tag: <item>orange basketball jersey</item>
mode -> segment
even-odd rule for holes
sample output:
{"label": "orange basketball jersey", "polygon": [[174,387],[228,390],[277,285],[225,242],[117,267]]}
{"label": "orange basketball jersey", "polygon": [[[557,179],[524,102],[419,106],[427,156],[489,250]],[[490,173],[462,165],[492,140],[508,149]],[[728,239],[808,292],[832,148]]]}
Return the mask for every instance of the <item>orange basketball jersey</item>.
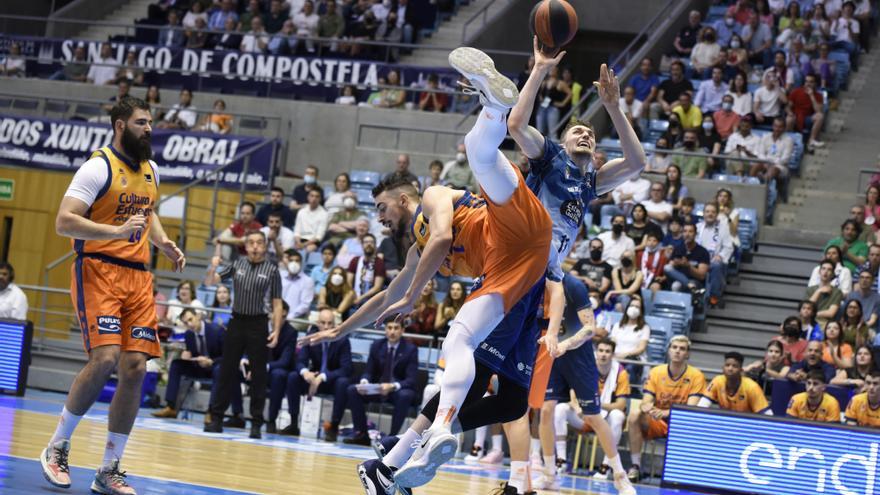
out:
{"label": "orange basketball jersey", "polygon": [[[453,231],[453,242],[449,253],[438,271],[444,276],[457,275],[468,277],[477,277],[481,275],[486,246],[486,241],[483,230],[487,212],[486,201],[478,196],[465,192],[463,196],[455,202],[452,225]],[[429,219],[423,214],[421,204],[417,209],[411,228],[420,253],[424,248],[430,238],[430,230]]]}
{"label": "orange basketball jersey", "polygon": [[99,254],[134,263],[148,263],[150,258],[149,237],[151,215],[159,197],[157,172],[151,162],[147,160],[136,166],[126,158],[118,154],[110,145],[94,151],[91,158],[101,157],[106,163],[108,168],[108,180],[87,212],[87,218],[97,223],[108,225],[123,225],[132,215],[141,214],[146,216],[147,224],[144,230],[126,239],[96,240],[73,240],[73,246],[77,254],[91,253]]}

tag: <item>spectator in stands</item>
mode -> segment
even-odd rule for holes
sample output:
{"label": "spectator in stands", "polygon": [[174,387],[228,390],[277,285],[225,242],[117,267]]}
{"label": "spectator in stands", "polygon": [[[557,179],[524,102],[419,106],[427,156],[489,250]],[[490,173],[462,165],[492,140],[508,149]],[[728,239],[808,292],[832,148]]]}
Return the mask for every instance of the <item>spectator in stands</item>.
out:
{"label": "spectator in stands", "polygon": [[[727,141],[724,152],[728,157],[741,159],[756,158],[761,158],[760,154],[760,138],[756,135],[752,133],[752,120],[751,116],[746,116],[741,119],[737,131],[730,136]],[[751,170],[752,162],[746,162],[735,159],[727,159],[727,173],[743,176],[747,165]]]}
{"label": "spectator in stands", "polygon": [[265,15],[262,10],[262,2],[259,0],[248,0],[246,9],[240,16],[237,21],[240,29],[245,31],[250,28],[252,19],[256,17],[263,18],[265,26]]}
{"label": "spectator in stands", "polygon": [[347,105],[351,105],[353,106],[359,104],[355,93],[355,89],[352,85],[347,85],[342,88],[341,94],[335,101],[336,104]]}
{"label": "spectator in stands", "polygon": [[621,110],[629,120],[636,121],[641,118],[642,110],[643,105],[641,101],[635,98],[635,89],[631,86],[627,86],[624,90],[623,97],[620,98],[619,103]]}
{"label": "spectator in stands", "polygon": [[642,275],[642,288],[651,290],[654,294],[662,288],[666,281],[664,268],[668,261],[666,254],[666,250],[660,245],[664,235],[655,231],[648,231],[645,237],[645,249],[639,253],[636,262]]}
{"label": "spectator in stands", "polygon": [[846,320],[842,320],[842,322],[830,321],[825,326],[822,358],[824,362],[833,366],[839,370],[847,369],[853,365],[853,347],[848,343],[843,340],[842,323]]}
{"label": "spectator in stands", "polygon": [[257,221],[264,225],[268,225],[268,218],[271,213],[278,213],[281,217],[283,227],[291,228],[294,224],[295,216],[291,210],[284,205],[284,192],[282,188],[276,186],[271,189],[269,197],[269,203],[261,206],[256,216]]}
{"label": "spectator in stands", "polygon": [[753,177],[758,177],[768,184],[779,177],[788,175],[788,167],[792,156],[794,144],[793,140],[785,134],[786,124],[784,118],[778,117],[773,120],[772,132],[765,134],[760,138],[759,151],[759,156],[773,163],[769,164],[765,162],[754,162],[748,174]]}
{"label": "spectator in stands", "polygon": [[[444,163],[438,160],[432,160],[429,164],[428,169],[430,175],[420,178],[420,191],[424,192],[428,187],[435,186],[444,185],[447,183],[442,179],[442,175],[444,168]],[[447,163],[453,163],[457,162],[457,159]],[[469,171],[471,169],[467,167]]]}
{"label": "spectator in stands", "polygon": [[[345,29],[345,22],[342,16],[337,12],[337,6],[335,1],[326,2],[326,10],[324,14],[320,16],[317,28],[317,36],[323,38],[330,38],[335,40],[339,40],[343,37]],[[337,52],[339,48],[338,43],[334,42],[328,45],[330,52]]]}
{"label": "spectator in stands", "polygon": [[809,340],[824,340],[824,333],[820,325],[816,320],[816,304],[809,300],[803,300],[799,306],[799,315],[802,329],[801,338]]}
{"label": "spectator in stands", "polygon": [[672,205],[674,211],[680,209],[682,200],[689,195],[689,189],[682,183],[681,174],[681,170],[679,166],[675,164],[670,164],[665,171],[666,179],[664,185],[665,197],[665,201]]}
{"label": "spectator in stands", "polygon": [[[177,402],[184,397],[179,397],[180,383],[183,377],[198,379],[213,378],[215,383],[219,383],[220,361],[222,357],[224,333],[222,329],[211,323],[204,322],[200,313],[188,308],[181,313],[180,318],[187,329],[184,336],[185,348],[179,359],[175,359],[171,362],[166,387],[165,399],[166,405],[164,409],[152,413],[152,416],[160,418],[177,418],[179,409],[183,404]],[[212,387],[212,400],[214,395],[216,387]]]}
{"label": "spectator in stands", "polygon": [[602,216],[619,214],[626,215],[630,213],[634,205],[642,202],[648,199],[651,184],[648,180],[636,175],[629,180],[622,183],[615,188],[612,192],[613,204],[602,206],[601,211]]}
{"label": "spectator in stands", "polygon": [[578,260],[570,272],[570,274],[583,282],[587,288],[589,292],[598,292],[600,297],[604,297],[611,285],[612,268],[611,265],[603,260],[603,241],[598,237],[588,240],[589,250],[589,257]]}
{"label": "spectator in stands", "polygon": [[749,63],[765,67],[771,65],[772,59],[772,52],[771,48],[774,40],[773,34],[771,28],[767,24],[760,22],[758,15],[752,15],[749,20],[747,25],[742,29],[742,37],[748,52]]}
{"label": "spectator in stands", "polygon": [[[575,110],[577,116],[578,115],[581,107],[579,105],[583,96],[583,85],[577,81],[574,80],[572,68],[566,66],[562,71],[562,81],[570,87],[571,91],[571,109]],[[567,113],[570,109],[563,109],[563,115]]]}
{"label": "spectator in stands", "polygon": [[148,86],[144,101],[150,105],[155,119],[160,120],[164,117],[164,112],[157,107],[161,106],[161,96],[159,88],[156,84]]}
{"label": "spectator in stands", "polygon": [[193,129],[199,131],[205,131],[223,135],[227,134],[232,130],[233,120],[232,115],[225,113],[226,109],[226,105],[224,99],[216,99],[213,105],[213,111],[209,114],[204,116],[200,123]]}
{"label": "spectator in stands", "polygon": [[21,289],[14,283],[15,273],[13,266],[7,262],[0,262],[0,318],[8,318],[20,320],[27,320],[28,304],[27,298]]}
{"label": "spectator in stands", "polygon": [[633,207],[631,214],[631,221],[627,227],[626,232],[627,236],[631,238],[635,244],[634,253],[643,250],[645,246],[645,234],[650,231],[654,231],[662,235],[662,231],[661,227],[654,223],[649,221],[647,211],[643,204],[639,203]]}
{"label": "spectator in stands", "polygon": [[850,218],[856,221],[860,225],[862,226],[862,232],[858,239],[861,241],[866,243],[869,247],[869,255],[870,253],[870,245],[874,243],[875,237],[875,231],[873,227],[875,222],[873,217],[870,223],[866,222],[865,213],[865,206],[858,204],[850,207]]}
{"label": "spectator in stands", "polygon": [[823,422],[840,423],[840,408],[836,399],[825,392],[828,380],[820,370],[813,370],[804,379],[806,386],[806,392],[796,394],[791,398],[786,411],[787,416],[807,420]]}
{"label": "spectator in stands", "polygon": [[[634,87],[634,99],[640,101],[644,108],[650,108],[651,104],[655,102],[657,97],[660,80],[658,76],[654,71],[652,61],[648,56],[641,60],[639,68],[639,73],[635,74],[628,82],[627,87]],[[641,111],[639,116],[643,116],[645,112]]]}
{"label": "spectator in stands", "polygon": [[621,312],[629,306],[630,299],[639,294],[642,286],[643,276],[640,270],[636,267],[634,251],[625,251],[621,257],[620,266],[612,268],[611,279],[611,289],[605,294],[604,301],[605,304],[613,307],[615,311]]}
{"label": "spectator in stands", "polygon": [[736,351],[725,353],[722,375],[716,376],[708,385],[698,404],[699,407],[708,407],[713,404],[722,409],[745,413],[764,414],[772,415],[768,402],[760,385],[747,376],[743,376],[743,368],[744,358],[742,354]]}
{"label": "spectator in stands", "polygon": [[259,230],[266,236],[267,246],[267,256],[271,262],[278,262],[285,252],[295,247],[295,237],[293,231],[283,225],[282,216],[280,212],[271,212],[268,216],[267,224]]}
{"label": "spectator in stands", "polygon": [[835,368],[831,365],[823,361],[822,356],[825,343],[817,341],[808,341],[803,360],[792,364],[791,369],[787,377],[790,380],[796,382],[804,382],[810,377],[812,372],[817,372],[822,373],[825,383],[829,382],[836,374]]}
{"label": "spectator in stands", "polygon": [[292,20],[288,19],[284,23],[281,29],[270,37],[267,47],[267,52],[274,55],[287,55],[293,53],[298,42],[295,33],[295,27]]}
{"label": "spectator in stands", "polygon": [[237,24],[238,20],[238,15],[235,11],[235,0],[220,0],[220,8],[214,11],[209,17],[208,26],[210,30],[217,31],[223,30],[226,22],[226,19],[231,17]]}
{"label": "spectator in stands", "polygon": [[396,167],[395,171],[385,176],[386,178],[392,175],[392,174],[406,180],[414,185],[417,189],[419,185],[419,179],[409,169],[411,163],[409,155],[405,154],[399,154],[396,160]]}
{"label": "spectator in stands", "polygon": [[661,243],[668,261],[670,261],[672,253],[676,247],[684,245],[683,235],[682,233],[684,220],[678,216],[674,216],[670,221],[668,230]]}
{"label": "spectator in stands", "polygon": [[787,7],[785,14],[780,17],[778,24],[778,30],[781,37],[786,31],[793,32],[799,31],[803,28],[806,21],[801,14],[800,4],[797,2],[790,2]]}
{"label": "spectator in stands", "polygon": [[664,81],[659,85],[657,97],[656,101],[650,103],[650,119],[658,119],[662,115],[668,117],[672,110],[673,105],[678,102],[681,94],[685,92],[693,92],[693,86],[690,80],[684,78],[684,64],[679,61],[674,61],[670,67],[670,78]]}
{"label": "spectator in stands", "polygon": [[610,231],[604,232],[597,237],[603,244],[603,260],[613,267],[619,267],[621,258],[625,251],[635,252],[635,245],[632,239],[624,233],[626,226],[626,219],[624,215],[620,214],[615,214],[612,219],[611,223],[612,227]]}
{"label": "spectator in stands", "polygon": [[631,410],[628,419],[630,447],[632,465],[628,473],[629,480],[637,482],[641,477],[640,467],[641,455],[644,440],[667,437],[668,433],[668,422],[671,406],[675,404],[696,405],[706,386],[705,377],[701,371],[688,364],[689,352],[691,344],[687,337],[678,334],[670,340],[668,353],[669,363],[652,368],[644,387],[644,397],[639,407]]}
{"label": "spectator in stands", "polygon": [[680,94],[678,103],[672,107],[672,111],[678,115],[683,128],[686,130],[696,130],[700,128],[702,124],[703,115],[699,107],[692,104],[693,95],[687,91]]}
{"label": "spectator in stands", "polygon": [[370,228],[369,221],[365,218],[359,218],[351,223],[354,225],[354,235],[345,238],[338,252],[336,263],[346,269],[353,258],[364,255],[363,246],[364,237],[369,234]]}
{"label": "spectator in stands", "polygon": [[[643,202],[642,204],[647,213],[648,219],[659,226],[665,232],[668,226],[668,222],[672,218],[674,206],[666,200],[666,192],[664,184],[660,182],[653,182],[651,186],[648,200]],[[660,236],[662,239],[662,231]]]}
{"label": "spectator in stands", "polygon": [[[334,192],[328,195],[324,203],[325,209],[332,215],[347,208],[349,209],[357,207],[356,202],[357,198],[351,194],[351,180],[348,173],[344,172],[337,175],[334,181]],[[354,207],[346,206],[346,198],[355,198],[355,203]]]}
{"label": "spectator in stands", "polygon": [[355,301],[356,295],[350,284],[346,281],[346,270],[339,266],[336,266],[331,269],[330,274],[324,287],[319,292],[317,309],[331,309],[344,320],[347,316]]}
{"label": "spectator in stands", "polygon": [[703,220],[697,226],[697,243],[706,249],[710,255],[709,285],[710,305],[714,306],[718,305],[726,284],[726,277],[727,267],[734,250],[734,246],[727,223],[721,221],[718,217],[718,205],[712,201],[704,205]]}
{"label": "spectator in stands", "polygon": [[664,150],[672,148],[665,137],[662,136],[658,138],[655,144],[655,152],[651,153],[645,168],[644,172],[650,173],[654,172],[658,173],[662,173],[666,172],[671,163],[672,157],[658,150]]}
{"label": "spectator in stands", "polygon": [[[844,296],[851,292],[853,287],[852,276],[852,272],[841,263],[842,257],[842,251],[839,246],[831,245],[825,249],[825,259],[829,260],[835,264],[834,277],[832,280],[832,286],[839,288]],[[808,286],[818,285],[819,281],[819,276],[820,264],[813,269]],[[880,256],[877,260],[880,261]]]}
{"label": "spectator in stands", "polygon": [[315,297],[315,283],[307,274],[303,273],[303,259],[301,254],[294,249],[286,249],[280,264],[282,291],[282,299],[289,307],[289,318],[307,318],[313,301]]}
{"label": "spectator in stands", "polygon": [[192,103],[192,94],[191,90],[187,88],[183,88],[180,93],[180,99],[165,115],[162,121],[155,126],[161,129],[174,129],[187,130],[195,126],[197,118],[197,109]]}
{"label": "spectator in stands", "polygon": [[446,296],[439,306],[436,315],[436,319],[434,323],[434,328],[437,336],[445,336],[448,332],[450,325],[465,301],[467,294],[463,284],[458,281],[453,281],[449,286],[448,292]]}
{"label": "spectator in stands", "polygon": [[124,64],[117,70],[115,82],[117,84],[124,81],[137,86],[143,85],[144,77],[144,72],[137,62],[137,52],[132,48],[127,51]]}
{"label": "spectator in stands", "polygon": [[[328,236],[327,242],[340,247],[341,259],[339,261],[343,267],[351,257],[361,254],[360,244],[364,234],[369,231],[369,222],[366,218],[364,212],[359,209],[355,195],[352,191],[348,191],[343,200],[343,208],[335,213],[330,218],[327,230]],[[355,246],[346,241],[356,237]]]}
{"label": "spectator in stands", "polygon": [[789,93],[792,89],[795,83],[795,72],[789,69],[785,52],[781,50],[774,51],[774,62],[773,67],[777,80],[777,84],[785,93]]}
{"label": "spectator in stands", "polygon": [[[262,228],[262,224],[255,220],[255,205],[249,201],[245,201],[239,207],[238,219],[220,233],[220,234],[214,241],[216,247],[215,256],[219,256],[224,253],[220,252],[223,245],[236,247],[238,255],[246,255],[245,246],[245,238],[248,232],[259,230]],[[230,259],[230,253],[223,256],[226,259]]]}
{"label": "spectator in stands", "polygon": [[771,123],[773,119],[784,115],[785,109],[785,105],[788,104],[788,99],[783,89],[778,86],[778,76],[774,68],[765,70],[763,77],[763,85],[755,91],[754,98],[754,110],[755,122],[759,125],[763,125]]}
{"label": "spectator in stands", "polygon": [[857,273],[859,266],[865,263],[868,252],[868,248],[866,244],[858,239],[861,233],[861,226],[855,221],[851,219],[847,219],[841,226],[841,236],[832,239],[826,244],[826,248],[829,246],[839,246],[843,255],[842,262],[853,274]]}
{"label": "spectator in stands", "polygon": [[86,82],[88,74],[90,70],[90,66],[86,58],[86,50],[84,45],[80,44],[75,47],[72,60],[63,63],[62,69],[58,70],[49,77],[50,80],[63,80],[81,82]]}
{"label": "spectator in stands", "polygon": [[[858,279],[858,283],[854,290],[847,295],[844,304],[846,308],[850,301],[858,301],[863,311],[863,321],[871,331],[876,331],[878,320],[878,313],[880,313],[880,297],[875,288],[874,272],[868,270],[864,270],[859,273]],[[872,244],[872,250],[876,251],[880,251],[880,245],[875,248]]]}
{"label": "spectator in stands", "polygon": [[215,50],[239,50],[241,46],[243,39],[242,35],[237,32],[237,20],[229,15],[224,21],[222,33],[215,33],[211,43]]}
{"label": "spectator in stands", "polygon": [[469,165],[465,145],[462,143],[458,145],[455,159],[444,164],[440,176],[441,181],[450,187],[457,189],[469,190],[475,193],[479,191],[479,186]]}
{"label": "spectator in stands", "polygon": [[[434,290],[434,282],[432,278],[425,285],[412,311],[405,319],[405,332],[430,336],[435,336],[435,324],[438,306]],[[412,342],[416,345],[422,347],[426,347],[432,344],[431,340],[420,340],[413,339]]]}
{"label": "spectator in stands", "polygon": [[186,42],[186,38],[184,30],[180,29],[180,20],[179,15],[176,9],[170,9],[167,15],[167,25],[159,31],[158,40],[159,47],[176,48],[183,47]]}
{"label": "spectator in stands", "polygon": [[321,204],[322,194],[319,188],[313,188],[308,193],[308,202],[306,207],[301,209],[298,213],[294,228],[295,242],[295,247],[300,250],[304,249],[310,252],[316,251],[319,247],[327,231],[330,218],[328,213]]}
{"label": "spectator in stands", "polygon": [[[647,349],[650,338],[651,327],[646,323],[643,308],[643,303],[639,295],[628,299],[627,304],[623,305],[626,311],[621,311],[623,315],[620,321],[614,324],[607,337],[616,344],[615,359],[621,360],[623,359],[647,362]],[[637,383],[641,381],[643,366],[635,364],[625,364],[624,366],[632,379]]]}
{"label": "spectator in stands", "polygon": [[118,62],[113,55],[112,46],[108,43],[103,43],[101,47],[100,55],[93,60],[87,75],[87,82],[100,86],[109,84],[113,84],[116,77],[116,73],[118,66]]}
{"label": "spectator in stands", "polygon": [[383,88],[380,92],[380,98],[377,106],[381,108],[395,108],[399,109],[404,107],[406,96],[406,92],[402,89],[397,87],[401,85],[399,73],[395,70],[391,70],[388,74],[387,79],[388,86],[392,86],[395,88]]}
{"label": "spectator in stands", "polygon": [[200,300],[196,298],[196,286],[194,282],[190,280],[184,280],[177,285],[175,297],[168,301],[169,305],[166,315],[166,324],[184,328],[185,324],[181,318],[182,313],[185,309],[180,305],[191,306],[199,309],[200,318],[206,316],[207,312],[203,311],[204,305]]}
{"label": "spectator in stands", "polygon": [[731,37],[727,51],[727,56],[724,67],[725,75],[727,79],[734,79],[738,73],[743,75],[745,81],[745,75],[750,69],[748,62],[748,53],[746,49],[747,45],[742,40],[741,35],[735,34]]}
{"label": "spectator in stands", "polygon": [[684,136],[684,129],[681,122],[680,116],[676,113],[669,113],[668,120],[668,125],[666,130],[662,136],[667,139],[667,141],[673,149],[680,146]]}
{"label": "spectator in stands", "polygon": [[[783,358],[786,365],[791,365],[801,361],[805,358],[808,341],[802,337],[802,333],[801,318],[794,316],[786,318],[780,328],[780,335],[772,339],[781,343],[783,347]],[[820,353],[821,351],[821,344],[824,339],[824,334],[821,339],[817,340],[820,344]]]}
{"label": "spectator in stands", "polygon": [[367,420],[364,406],[364,402],[390,402],[393,406],[391,426],[388,434],[395,435],[399,432],[417,396],[416,381],[418,370],[418,348],[413,344],[401,338],[404,329],[398,321],[390,320],[385,323],[385,338],[377,340],[371,345],[365,369],[358,385],[350,385],[347,390],[347,405],[351,410],[355,433],[351,438],[346,439],[343,443],[370,446],[370,440],[367,429]]}
{"label": "spectator in stands", "polygon": [[372,234],[368,233],[362,237],[363,254],[355,257],[349,262],[347,274],[348,284],[354,288],[356,298],[353,304],[357,307],[382,290],[386,280],[384,262],[382,258],[377,257],[376,239]]}
{"label": "spectator in stands", "polygon": [[702,79],[707,79],[711,76],[712,68],[724,61],[725,57],[721,58],[721,47],[717,41],[717,35],[715,31],[712,27],[705,27],[702,31],[698,42],[693,48],[690,54],[690,59],[691,65],[698,77]]}
{"label": "spectator in stands", "polygon": [[727,87],[722,81],[723,73],[721,67],[715,66],[711,68],[711,78],[701,82],[698,88],[694,102],[699,108],[703,114],[710,114],[717,111],[721,108],[722,100],[727,92]]}
{"label": "spectator in stands", "polygon": [[[737,72],[735,76],[733,77],[728,95],[732,96],[732,105],[731,110],[741,118],[751,114],[753,109],[753,95],[749,91],[745,74],[741,72]],[[719,133],[723,124],[716,120],[716,126],[719,127]],[[724,109],[724,100],[722,100],[722,109]],[[723,133],[721,137],[727,138]],[[731,127],[731,133],[735,127]]]}
{"label": "spectator in stands", "polygon": [[765,358],[754,362],[744,368],[743,371],[758,383],[765,391],[774,379],[785,379],[789,370],[789,366],[785,364],[783,344],[777,340],[771,340],[768,344],[766,349]]}
{"label": "spectator in stands", "polygon": [[869,49],[870,35],[873,34],[874,28],[873,22],[876,15],[871,4],[870,0],[855,0],[855,9],[853,15],[860,25],[859,34],[861,48],[867,52]]}
{"label": "spectator in stands", "polygon": [[430,74],[427,79],[427,89],[430,91],[424,91],[420,94],[418,107],[423,111],[440,112],[444,112],[448,104],[448,97],[447,93],[435,91],[439,89],[439,77],[435,74]]}
{"label": "spectator in stands", "polygon": [[848,367],[844,369],[838,368],[836,376],[829,384],[833,385],[854,387],[854,393],[864,393],[866,388],[868,374],[877,369],[873,360],[872,348],[868,345],[858,346],[853,363]]}
{"label": "spectator in stands", "polygon": [[314,266],[310,274],[310,278],[315,282],[315,290],[319,292],[326,284],[331,272],[332,268],[336,266],[334,261],[336,257],[337,251],[335,247],[331,244],[325,244],[321,250],[321,264]]}
{"label": "spectator in stands", "polygon": [[804,86],[794,89],[789,96],[787,122],[788,129],[800,132],[810,127],[810,134],[807,145],[809,149],[824,147],[824,142],[817,140],[824,122],[823,103],[823,96],[818,92],[816,75],[808,74],[805,78]]}
{"label": "spectator in stands", "polygon": [[674,51],[675,55],[682,57],[689,57],[698,41],[698,37],[701,29],[701,16],[700,12],[696,10],[692,10],[689,14],[688,20],[688,24],[681,29],[678,34],[673,43]]}
{"label": "spectator in stands", "polygon": [[683,219],[684,223],[690,222],[696,225],[700,220],[694,212],[695,204],[695,199],[689,196],[685,196],[681,201],[681,205],[678,212],[678,216],[679,216]]}
{"label": "spectator in stands", "polygon": [[264,26],[262,17],[256,16],[251,19],[250,30],[243,37],[240,47],[240,51],[247,53],[261,53],[266,52],[270,41],[270,37]]}
{"label": "spectator in stands", "polygon": [[860,388],[862,392],[852,397],[849,404],[846,409],[845,415],[847,424],[876,428],[880,427],[880,370],[875,369],[868,372],[864,378],[864,385]]}
{"label": "spectator in stands", "polygon": [[[685,176],[695,178],[704,178],[708,170],[708,159],[704,156],[675,155],[672,159],[673,163],[679,168]],[[699,132],[694,129],[688,129],[685,133],[680,147],[676,148],[677,151],[682,151],[690,153],[705,153],[708,151],[700,146],[699,137]]]}
{"label": "spectator in stands", "polygon": [[122,99],[130,96],[130,90],[131,84],[128,80],[124,79],[117,84],[117,94],[113,96],[104,104],[101,107],[107,114],[106,120],[109,124],[109,116],[112,109]]}
{"label": "spectator in stands", "polygon": [[[842,50],[848,53],[850,62],[854,71],[858,71],[859,53],[860,49],[859,42],[860,26],[858,20],[853,17],[855,9],[855,5],[851,0],[844,3],[842,10],[842,15],[834,20],[831,24],[830,33],[833,40],[832,45],[832,49],[837,50]],[[834,17],[829,11],[828,15],[833,18]]]}
{"label": "spectator in stands", "polygon": [[715,197],[715,202],[718,206],[718,217],[721,222],[728,224],[731,238],[735,247],[739,249],[740,241],[738,232],[739,220],[739,211],[735,206],[731,191],[726,188],[719,188]]}
{"label": "spectator in stands", "polygon": [[[214,300],[211,306],[214,309],[222,309],[231,311],[232,307],[232,301],[230,289],[226,285],[218,284],[216,288]],[[231,312],[212,311],[210,314],[211,320],[210,318],[211,323],[225,330],[228,326],[228,323],[231,318]]]}
{"label": "spectator in stands", "polygon": [[537,109],[536,120],[537,129],[544,135],[555,141],[557,137],[557,130],[563,111],[571,105],[571,88],[559,78],[559,66],[554,66],[540,87],[536,101],[540,102]]}
{"label": "spectator in stands", "polygon": [[[306,0],[303,4],[302,10],[292,16],[293,23],[296,29],[296,36],[303,38],[316,38],[318,31],[318,24],[320,20],[319,16],[314,10],[314,5],[311,0]],[[315,53],[315,42],[311,40],[305,40],[305,46],[308,53]]]}
{"label": "spectator in stands", "polygon": [[695,292],[705,286],[710,267],[711,259],[707,250],[696,242],[697,228],[693,223],[685,223],[682,230],[684,244],[675,248],[672,253],[670,262],[664,269],[666,276],[672,281],[671,290],[676,291],[688,291]]}
{"label": "spectator in stands", "polygon": [[195,22],[195,27],[187,29],[184,32],[186,39],[185,47],[189,49],[201,49],[206,47],[209,40],[209,34],[205,31],[207,27],[205,20],[198,17]]}
{"label": "spectator in stands", "polygon": [[834,263],[827,259],[820,262],[819,283],[807,289],[807,298],[816,304],[817,314],[816,318],[820,325],[824,325],[836,315],[843,297],[842,293],[838,288],[833,286],[832,283],[834,272]]}
{"label": "spectator in stands", "polygon": [[737,24],[745,26],[754,15],[754,11],[749,0],[738,0],[728,8],[726,15],[733,16]]}
{"label": "spectator in stands", "polygon": [[[478,103],[478,99],[477,96],[460,92],[457,92],[452,96],[451,111],[459,113],[470,113]],[[458,87],[462,84],[468,84],[467,79],[462,76],[456,81],[456,87]]]}
{"label": "spectator in stands", "polygon": [[271,0],[269,12],[264,17],[266,31],[271,34],[279,32],[289,18],[289,12],[284,10],[282,0]]}
{"label": "spectator in stands", "polygon": [[[344,412],[346,396],[352,370],[351,345],[348,336],[337,341],[303,346],[297,351],[295,369],[287,376],[287,399],[292,423],[278,434],[299,436],[299,408],[301,396],[306,395],[313,396],[317,394],[334,394],[333,410],[328,431],[335,434]],[[315,331],[331,330],[337,324],[334,312],[326,308],[319,312]]]}
{"label": "spectator in stands", "polygon": [[870,344],[874,337],[874,333],[870,330],[864,320],[864,313],[860,301],[853,299],[845,303],[843,315],[840,320],[843,332],[843,340],[849,344],[854,348],[866,344]]}
{"label": "spectator in stands", "polygon": [[737,23],[733,13],[727,12],[722,19],[715,22],[713,26],[717,34],[718,42],[721,46],[728,46],[733,35],[739,35],[743,26]]}
{"label": "spectator in stands", "polygon": [[185,28],[194,28],[196,25],[196,19],[200,18],[205,21],[205,26],[207,26],[208,20],[208,16],[206,12],[204,12],[204,5],[198,1],[194,1],[190,7],[190,9],[184,16],[181,24]]}
{"label": "spectator in stands", "polygon": [[811,60],[809,66],[805,69],[818,76],[820,84],[822,88],[829,89],[832,95],[836,95],[837,83],[836,76],[837,70],[836,61],[830,58],[831,49],[829,43],[823,42],[818,45],[818,57]]}

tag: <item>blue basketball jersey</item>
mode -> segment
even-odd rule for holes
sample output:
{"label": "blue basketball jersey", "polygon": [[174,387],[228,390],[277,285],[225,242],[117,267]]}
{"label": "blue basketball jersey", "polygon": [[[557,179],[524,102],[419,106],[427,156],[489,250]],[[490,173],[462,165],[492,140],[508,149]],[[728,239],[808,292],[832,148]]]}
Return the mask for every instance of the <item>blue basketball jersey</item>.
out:
{"label": "blue basketball jersey", "polygon": [[562,263],[569,253],[583,223],[583,219],[589,203],[595,196],[596,173],[591,163],[586,175],[582,174],[581,170],[571,159],[560,145],[545,137],[544,153],[540,159],[529,159],[530,169],[526,182],[528,186],[546,208],[553,222],[552,248],[548,264],[547,278],[552,281],[561,282],[563,277]]}

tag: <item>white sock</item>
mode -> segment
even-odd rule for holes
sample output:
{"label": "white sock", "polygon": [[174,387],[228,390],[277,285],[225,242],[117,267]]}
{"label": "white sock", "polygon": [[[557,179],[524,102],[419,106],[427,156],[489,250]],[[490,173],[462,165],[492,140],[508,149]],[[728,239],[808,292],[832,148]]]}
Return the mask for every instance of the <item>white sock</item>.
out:
{"label": "white sock", "polygon": [[556,446],[556,457],[560,459],[567,460],[567,451],[566,453],[567,447],[565,440],[558,440],[555,442]]}
{"label": "white sock", "polygon": [[414,444],[421,439],[421,435],[409,427],[400,438],[396,445],[392,448],[390,452],[387,452],[382,461],[387,466],[391,468],[398,468],[404,464],[410,457],[415,450]]}
{"label": "white sock", "polygon": [[543,455],[544,467],[544,473],[548,475],[555,476],[555,472],[556,467],[555,460],[556,460],[554,455]]}
{"label": "white sock", "polygon": [[496,451],[501,451],[503,448],[503,434],[496,434],[491,436],[491,441],[492,445],[491,450]]}
{"label": "white sock", "polygon": [[518,493],[524,493],[530,490],[531,481],[529,471],[529,463],[526,461],[511,461],[510,474],[508,485],[516,488]]}
{"label": "white sock", "polygon": [[475,436],[474,447],[479,447],[482,451],[485,447],[485,442],[488,431],[488,426],[480,426],[475,431]]}
{"label": "white sock", "polygon": [[493,203],[504,204],[512,195],[519,183],[519,174],[511,165],[509,160],[497,149],[507,135],[506,114],[496,110],[484,107],[471,131],[465,136],[465,143],[469,164],[477,181],[485,194]]}
{"label": "white sock", "polygon": [[55,431],[50,441],[50,446],[62,440],[69,440],[83,416],[78,416],[73,414],[64,407]]}
{"label": "white sock", "polygon": [[631,454],[631,461],[633,465],[637,465],[640,466],[641,455],[640,453],[638,454]]}
{"label": "white sock", "polygon": [[122,458],[129,435],[110,432],[108,432],[102,467],[108,467],[114,462],[118,461]]}
{"label": "white sock", "polygon": [[541,447],[540,440],[535,438],[530,438],[530,456],[541,456]]}
{"label": "white sock", "polygon": [[619,455],[618,455],[613,458],[605,457],[605,464],[611,467],[614,473],[614,474],[623,473],[625,472]]}

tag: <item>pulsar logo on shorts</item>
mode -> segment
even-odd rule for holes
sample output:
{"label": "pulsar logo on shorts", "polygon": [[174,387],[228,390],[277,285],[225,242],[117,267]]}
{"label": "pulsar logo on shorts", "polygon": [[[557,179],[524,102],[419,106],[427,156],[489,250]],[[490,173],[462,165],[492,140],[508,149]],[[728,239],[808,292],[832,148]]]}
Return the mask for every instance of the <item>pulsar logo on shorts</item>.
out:
{"label": "pulsar logo on shorts", "polygon": [[98,316],[97,318],[98,334],[119,334],[121,331],[121,322],[120,318],[113,316]]}
{"label": "pulsar logo on shorts", "polygon": [[485,274],[475,279],[472,285],[471,290],[472,293],[478,290],[482,287],[483,281],[484,283]]}
{"label": "pulsar logo on shorts", "polygon": [[575,226],[580,225],[583,218],[583,207],[578,201],[572,200],[566,200],[560,207],[560,213]]}
{"label": "pulsar logo on shorts", "polygon": [[487,343],[483,342],[480,347],[487,352],[500,359],[500,360],[504,360],[505,359],[505,355],[492,346],[488,345]]}
{"label": "pulsar logo on shorts", "polygon": [[136,339],[146,340],[152,342],[156,341],[156,330],[148,327],[133,327],[131,331],[131,338]]}

